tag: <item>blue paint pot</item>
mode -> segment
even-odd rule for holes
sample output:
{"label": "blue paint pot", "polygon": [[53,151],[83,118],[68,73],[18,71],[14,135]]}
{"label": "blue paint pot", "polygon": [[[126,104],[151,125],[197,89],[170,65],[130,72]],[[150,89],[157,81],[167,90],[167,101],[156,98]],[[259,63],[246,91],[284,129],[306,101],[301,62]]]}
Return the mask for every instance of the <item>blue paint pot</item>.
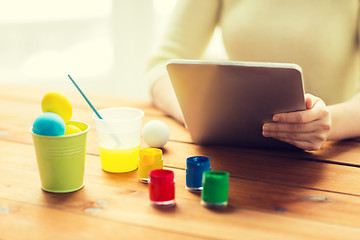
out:
{"label": "blue paint pot", "polygon": [[201,191],[203,188],[202,183],[203,173],[206,171],[210,171],[210,160],[208,157],[202,156],[195,156],[187,158],[186,163],[186,188],[187,190],[192,192]]}

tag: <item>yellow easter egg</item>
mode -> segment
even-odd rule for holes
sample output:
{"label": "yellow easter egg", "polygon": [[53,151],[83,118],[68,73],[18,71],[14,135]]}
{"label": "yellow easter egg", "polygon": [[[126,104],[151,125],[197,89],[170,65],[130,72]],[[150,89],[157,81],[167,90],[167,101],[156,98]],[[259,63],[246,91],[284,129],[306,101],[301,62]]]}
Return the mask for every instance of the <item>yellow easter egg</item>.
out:
{"label": "yellow easter egg", "polygon": [[81,130],[77,127],[71,124],[66,124],[65,135],[73,134],[81,132]]}
{"label": "yellow easter egg", "polygon": [[43,97],[41,105],[42,105],[42,111],[45,112],[52,112],[57,114],[61,116],[65,122],[66,123],[69,121],[72,115],[72,106],[70,102],[67,98],[67,97],[60,93],[56,92],[49,92]]}

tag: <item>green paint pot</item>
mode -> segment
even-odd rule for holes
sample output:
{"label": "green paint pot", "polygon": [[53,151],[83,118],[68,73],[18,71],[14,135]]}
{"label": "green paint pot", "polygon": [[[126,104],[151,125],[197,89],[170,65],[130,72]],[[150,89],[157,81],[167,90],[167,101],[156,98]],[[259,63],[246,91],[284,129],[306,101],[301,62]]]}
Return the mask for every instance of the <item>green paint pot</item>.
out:
{"label": "green paint pot", "polygon": [[226,207],[228,203],[229,180],[229,173],[222,171],[205,171],[203,174],[202,184],[203,188],[201,196],[201,204],[206,207],[211,208],[219,208]]}

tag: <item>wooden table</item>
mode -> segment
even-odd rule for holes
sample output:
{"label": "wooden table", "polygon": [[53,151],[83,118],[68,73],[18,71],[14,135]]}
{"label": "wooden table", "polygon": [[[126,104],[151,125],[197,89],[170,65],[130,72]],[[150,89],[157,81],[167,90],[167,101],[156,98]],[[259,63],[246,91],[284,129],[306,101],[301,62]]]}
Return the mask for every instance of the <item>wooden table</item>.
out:
{"label": "wooden table", "polygon": [[[360,239],[360,141],[328,142],[321,152],[303,153],[219,147],[204,147],[193,144],[188,132],[181,126],[146,102],[88,94],[98,109],[115,106],[126,106],[140,108],[145,112],[144,123],[152,119],[160,119],[167,123],[171,131],[170,140],[165,146],[164,162],[165,168],[174,170],[176,182],[176,207],[165,209],[151,207],[148,195],[148,185],[138,182],[138,171],[121,174],[113,174],[102,171],[99,156],[95,128],[91,117],[92,111],[76,90],[61,91],[71,100],[74,109],[72,119],[89,123],[92,129],[88,132],[85,177],[85,187],[76,192],[64,194],[47,193],[41,190],[33,142],[29,129],[33,121],[41,112],[41,99],[47,92],[55,89],[37,89],[4,85],[0,86],[0,239],[157,239],[348,239]],[[222,210],[211,210],[200,206],[200,195],[185,191],[185,158],[194,155],[202,155],[210,157],[213,170],[221,170],[230,172],[229,206]],[[147,147],[143,142],[141,148]]]}

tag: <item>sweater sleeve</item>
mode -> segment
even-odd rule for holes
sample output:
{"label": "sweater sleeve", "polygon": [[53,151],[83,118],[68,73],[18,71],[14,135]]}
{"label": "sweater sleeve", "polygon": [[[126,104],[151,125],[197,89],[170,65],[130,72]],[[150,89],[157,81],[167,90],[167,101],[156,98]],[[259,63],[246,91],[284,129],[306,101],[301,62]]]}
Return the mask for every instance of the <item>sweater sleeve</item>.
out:
{"label": "sweater sleeve", "polygon": [[171,59],[196,59],[201,58],[207,46],[219,19],[221,4],[221,0],[178,0],[174,11],[171,16],[170,21],[165,32],[162,40],[157,47],[155,51],[148,60],[145,78],[150,87],[151,85],[159,79],[167,75],[166,66],[166,62]]}
{"label": "sweater sleeve", "polygon": [[[358,15],[357,26],[356,30],[357,30],[356,34],[357,48],[356,50],[358,55],[360,55],[360,0],[358,0]],[[358,84],[356,90],[356,94],[351,98],[360,98],[360,78],[356,80],[358,80]],[[359,73],[360,71],[360,65],[357,66]],[[359,64],[360,60],[357,61]]]}

